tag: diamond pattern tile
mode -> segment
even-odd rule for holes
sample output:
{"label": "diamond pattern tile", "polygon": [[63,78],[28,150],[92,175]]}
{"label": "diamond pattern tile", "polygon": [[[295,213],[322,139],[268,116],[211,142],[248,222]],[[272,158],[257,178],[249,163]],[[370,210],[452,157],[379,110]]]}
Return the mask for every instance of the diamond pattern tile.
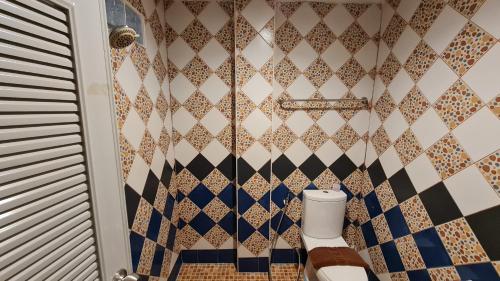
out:
{"label": "diamond pattern tile", "polygon": [[[495,270],[490,261],[498,259],[496,243],[487,222],[498,207],[495,165],[498,146],[494,137],[498,118],[498,78],[494,75],[498,59],[498,25],[492,12],[498,5],[492,0],[462,1],[421,1],[393,0],[378,4],[334,4],[317,2],[273,3],[279,11],[275,28],[273,6],[265,0],[250,0],[235,3],[211,2],[132,3],[146,18],[147,46],[135,45],[127,51],[112,50],[115,91],[123,173],[127,181],[127,204],[131,234],[133,269],[143,277],[167,277],[173,252],[181,247],[219,249],[237,234],[242,256],[265,256],[269,237],[275,229],[276,203],[270,203],[269,190],[277,201],[289,190],[296,194],[293,203],[300,207],[300,192],[306,188],[331,188],[332,183],[342,183],[350,198],[344,236],[351,246],[367,249],[376,273],[395,279],[410,280],[458,280],[480,276],[488,279]],[[287,112],[272,104],[274,100],[293,97],[332,98],[369,96],[375,90],[372,119],[364,112],[328,111]],[[177,161],[179,204],[169,195],[177,191],[166,183],[156,185],[147,177],[151,169],[158,178],[164,158]],[[297,213],[289,213],[280,232],[285,245],[299,245],[300,222]],[[365,165],[355,155],[369,138],[372,144]],[[231,186],[234,174],[235,159],[238,163],[238,186]],[[232,210],[237,193],[240,210],[236,215]],[[258,215],[272,218],[270,230],[267,221],[257,221]],[[370,124],[368,133],[358,127],[363,121]],[[471,197],[484,202],[481,206],[470,204]],[[354,175],[365,170],[366,178],[362,180]],[[379,60],[375,67],[377,46],[381,46]],[[273,78],[280,84],[273,89]],[[378,32],[380,16],[383,30]],[[465,186],[476,186],[474,192]]]}
{"label": "diamond pattern tile", "polygon": [[[487,279],[493,269],[491,256],[486,255],[485,245],[490,245],[490,236],[480,236],[481,230],[470,226],[467,216],[480,216],[485,208],[495,209],[499,203],[493,191],[489,175],[498,145],[491,145],[495,122],[487,103],[494,95],[481,96],[486,88],[495,87],[488,76],[490,65],[477,72],[472,70],[483,60],[490,63],[495,56],[494,45],[497,39],[477,23],[488,18],[478,12],[485,1],[413,1],[402,1],[384,2],[383,11],[389,15],[382,19],[385,30],[381,37],[384,55],[379,63],[377,76],[387,88],[380,87],[381,96],[374,105],[373,109],[384,126],[370,128],[372,145],[380,157],[368,166],[369,178],[376,186],[375,191],[388,225],[388,229],[395,240],[386,242],[387,231],[377,231],[376,226],[382,225],[378,217],[370,219],[367,215],[360,215],[361,226],[371,259],[378,274],[389,273],[394,280],[455,280],[472,277],[465,270]],[[386,160],[394,147],[404,167],[385,181],[385,174],[393,170],[394,162]],[[362,200],[369,214],[374,216],[373,199],[369,193],[364,193]],[[401,82],[401,65],[412,80],[403,88]],[[393,117],[399,111],[405,122]],[[404,55],[400,46],[408,46]],[[468,120],[475,128],[463,124]],[[474,185],[474,190],[465,188]],[[476,17],[477,21],[466,20]],[[476,120],[483,120],[481,126]]]}

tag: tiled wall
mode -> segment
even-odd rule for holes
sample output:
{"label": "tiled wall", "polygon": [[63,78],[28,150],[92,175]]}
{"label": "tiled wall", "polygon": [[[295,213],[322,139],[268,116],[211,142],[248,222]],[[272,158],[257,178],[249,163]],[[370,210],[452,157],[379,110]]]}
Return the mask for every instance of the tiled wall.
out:
{"label": "tiled wall", "polygon": [[499,174],[500,170],[500,42],[499,0],[430,0],[424,1],[402,0],[384,2],[378,60],[378,73],[375,84],[374,105],[370,118],[370,128],[366,164],[369,176],[368,183],[363,191],[360,218],[362,231],[375,271],[384,280],[498,280],[500,253],[498,237],[500,210]]}
{"label": "tiled wall", "polygon": [[175,149],[179,210],[179,229],[177,240],[182,249],[195,250],[234,249],[236,225],[234,209],[235,205],[234,165],[234,44],[233,1],[169,1],[166,13],[166,43],[168,54],[168,69],[171,92],[173,127],[173,140]]}
{"label": "tiled wall", "polygon": [[[321,2],[280,2],[276,10],[276,24],[274,57],[275,61],[274,101],[292,99],[319,99],[364,98],[371,100],[373,89],[377,56],[381,10],[379,4],[336,4]],[[301,203],[303,189],[331,189],[335,183],[344,183],[343,189],[348,195],[348,201],[344,236],[352,247],[362,248],[356,214],[359,201],[357,197],[363,182],[363,169],[369,118],[369,111],[365,109],[347,110],[290,110],[284,109],[275,101],[273,113],[273,160],[272,167],[273,175],[272,188],[272,229],[275,233],[280,216],[279,209],[283,207],[283,199],[289,191],[294,195],[287,213],[279,230],[278,248],[301,247],[300,236]]]}
{"label": "tiled wall", "polygon": [[237,0],[235,4],[236,88],[236,144],[237,166],[237,188],[238,256],[239,271],[266,271],[269,245],[270,200],[271,126],[272,115],[273,63],[274,6],[272,1],[258,0],[245,1]]}
{"label": "tiled wall", "polygon": [[136,43],[125,49],[112,49],[111,53],[117,125],[119,129],[119,134],[122,168],[122,173],[124,178],[133,270],[145,278],[149,276],[166,278],[177,259],[178,249],[174,249],[174,240],[176,233],[176,188],[173,182],[174,153],[171,138],[170,98],[167,71],[167,58],[165,40],[164,1],[129,1],[129,3],[144,17],[144,45]]}

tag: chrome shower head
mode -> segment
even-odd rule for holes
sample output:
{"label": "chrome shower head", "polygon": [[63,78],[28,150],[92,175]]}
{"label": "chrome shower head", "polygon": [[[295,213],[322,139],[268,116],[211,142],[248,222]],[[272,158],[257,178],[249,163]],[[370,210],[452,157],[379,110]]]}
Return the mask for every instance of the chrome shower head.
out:
{"label": "chrome shower head", "polygon": [[126,25],[122,25],[124,26],[119,26],[114,28],[111,32],[109,36],[109,38],[110,44],[112,48],[119,48],[117,49],[125,48],[132,44],[139,35],[135,32],[135,30],[131,28]]}

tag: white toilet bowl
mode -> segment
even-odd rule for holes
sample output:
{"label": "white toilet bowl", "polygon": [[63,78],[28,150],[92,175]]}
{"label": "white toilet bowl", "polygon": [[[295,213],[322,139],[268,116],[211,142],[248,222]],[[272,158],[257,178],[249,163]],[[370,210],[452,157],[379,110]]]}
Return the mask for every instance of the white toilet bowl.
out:
{"label": "white toilet bowl", "polygon": [[[305,248],[309,252],[313,249],[319,247],[348,247],[348,243],[341,237],[347,196],[341,191],[337,191],[331,190],[327,191],[319,190],[304,190],[303,195],[302,226],[301,235]],[[307,260],[304,275],[306,281],[368,281],[368,277],[364,268],[351,266],[331,266],[325,267],[315,270]]]}

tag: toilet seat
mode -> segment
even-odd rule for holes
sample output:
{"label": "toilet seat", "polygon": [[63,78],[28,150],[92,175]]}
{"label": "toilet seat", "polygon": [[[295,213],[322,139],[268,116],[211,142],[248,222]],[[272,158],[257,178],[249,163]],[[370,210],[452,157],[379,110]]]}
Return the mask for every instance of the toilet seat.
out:
{"label": "toilet seat", "polygon": [[[310,278],[311,280],[328,281],[368,281],[368,277],[366,273],[364,268],[351,266],[335,266],[323,267],[316,271],[312,267],[309,263],[306,266],[306,271],[310,271],[305,275],[310,274],[315,275],[315,278]],[[341,236],[336,238],[324,239],[320,239],[308,236],[301,232],[302,240],[307,251],[308,252],[315,248],[320,247],[349,247],[345,240]]]}

